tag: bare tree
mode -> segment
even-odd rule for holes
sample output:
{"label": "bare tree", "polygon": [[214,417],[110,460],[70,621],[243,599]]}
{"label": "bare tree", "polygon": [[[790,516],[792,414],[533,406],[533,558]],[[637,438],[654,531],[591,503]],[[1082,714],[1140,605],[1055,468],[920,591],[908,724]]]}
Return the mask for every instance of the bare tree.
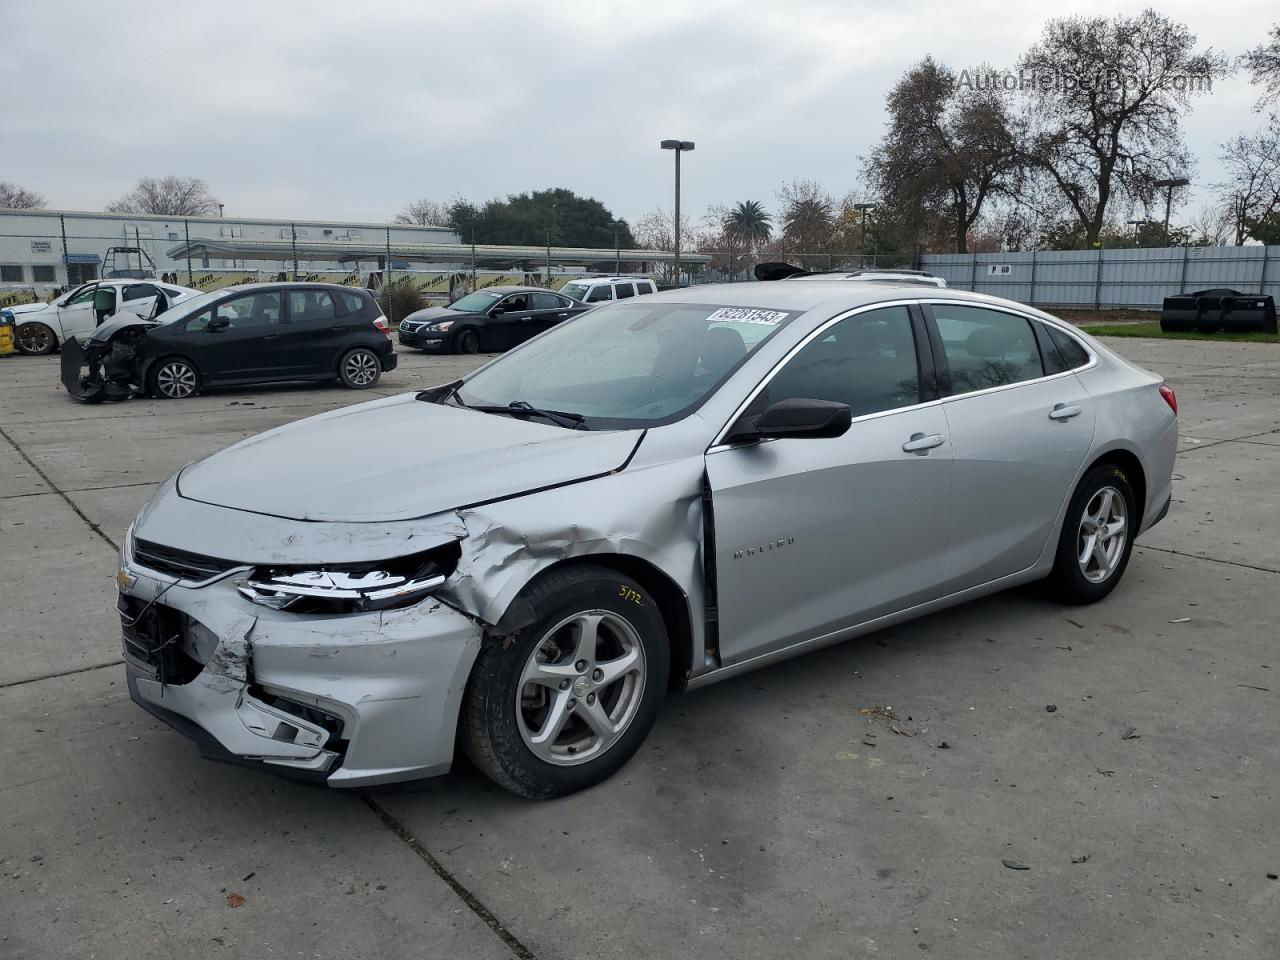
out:
{"label": "bare tree", "polygon": [[[950,223],[954,252],[966,252],[968,234],[981,215],[985,202],[996,195],[1013,193],[1020,178],[1020,156],[1003,86],[976,83],[968,70],[959,77],[949,68],[928,57],[907,71],[887,96],[888,130],[867,161],[867,177],[884,200],[945,214]],[[991,74],[990,68],[980,68],[975,75]]]}
{"label": "bare tree", "polygon": [[[638,246],[645,249],[672,252],[675,246],[674,231],[674,216],[669,212],[658,209],[643,216],[637,221],[633,230],[633,235]],[[680,228],[682,251],[696,249],[697,241],[687,215],[682,213]],[[674,263],[664,263],[659,265],[659,277],[662,283],[670,284],[675,282]]]}
{"label": "bare tree", "polygon": [[1234,227],[1228,212],[1218,205],[1205,202],[1192,216],[1188,225],[1195,244],[1205,246],[1222,246],[1228,243]]}
{"label": "bare tree", "polygon": [[1182,138],[1181,117],[1190,107],[1192,96],[1205,93],[1228,71],[1225,57],[1211,49],[1194,50],[1196,38],[1187,27],[1149,9],[1133,17],[1069,17],[1047,21],[1041,39],[1019,59],[1020,79],[1028,84],[1026,161],[1057,187],[1071,216],[1081,224],[1086,245],[1096,246],[1114,200],[1151,203],[1156,180],[1185,173],[1192,166]]}
{"label": "bare tree", "polygon": [[11,182],[0,181],[0,209],[39,209],[45,207],[45,198],[39,194],[21,187]]}
{"label": "bare tree", "polygon": [[408,203],[394,218],[393,223],[426,226],[447,226],[450,220],[449,205],[435,202],[429,199],[424,198]]}
{"label": "bare tree", "polygon": [[1262,92],[1254,109],[1261,110],[1269,104],[1280,102],[1280,23],[1271,27],[1268,41],[1248,51],[1241,59],[1241,64],[1250,75],[1250,82],[1262,88]]}
{"label": "bare tree", "polygon": [[1249,222],[1262,220],[1280,208],[1280,116],[1273,115],[1266,126],[1251,135],[1239,135],[1224,145],[1220,157],[1229,179],[1216,184],[1220,205],[1230,223],[1234,245],[1241,246],[1249,236]]}
{"label": "bare tree", "polygon": [[117,201],[106,206],[105,211],[109,213],[148,214],[175,216],[201,216],[216,213],[219,207],[218,200],[211,194],[205,181],[197,177],[167,176],[162,178],[142,177],[131,191]]}

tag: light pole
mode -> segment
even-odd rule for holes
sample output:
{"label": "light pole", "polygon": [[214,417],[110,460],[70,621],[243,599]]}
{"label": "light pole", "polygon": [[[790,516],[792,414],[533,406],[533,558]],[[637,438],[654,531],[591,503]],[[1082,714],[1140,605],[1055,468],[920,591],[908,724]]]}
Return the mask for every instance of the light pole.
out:
{"label": "light pole", "polygon": [[615,221],[613,225],[615,244],[615,274],[621,274],[620,263],[620,248],[619,231],[622,225],[622,221]]}
{"label": "light pole", "polygon": [[867,211],[875,206],[873,203],[857,203],[852,206],[861,212],[860,260],[860,267],[865,267],[866,225]]}
{"label": "light pole", "polygon": [[680,179],[681,153],[693,151],[695,147],[695,142],[675,139],[667,139],[660,142],[661,149],[674,151],[675,157],[675,205],[674,228],[674,260],[675,282],[676,286],[680,286]]}
{"label": "light pole", "polygon": [[1183,177],[1158,180],[1153,183],[1154,188],[1166,188],[1166,207],[1164,221],[1163,234],[1164,246],[1169,247],[1169,224],[1173,191],[1177,188],[1189,186],[1190,179]]}

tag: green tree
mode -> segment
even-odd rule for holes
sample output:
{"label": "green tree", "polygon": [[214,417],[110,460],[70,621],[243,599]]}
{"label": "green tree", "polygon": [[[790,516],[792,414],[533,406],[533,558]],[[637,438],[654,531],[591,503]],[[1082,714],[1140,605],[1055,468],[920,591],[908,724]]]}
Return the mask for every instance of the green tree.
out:
{"label": "green tree", "polygon": [[617,218],[600,201],[579,196],[563,187],[544,190],[510,195],[504,200],[493,199],[478,207],[470,201],[456,199],[447,210],[448,225],[458,232],[462,241],[506,245],[545,245],[599,248],[614,248],[616,236],[618,246],[632,249],[635,245],[628,223]]}

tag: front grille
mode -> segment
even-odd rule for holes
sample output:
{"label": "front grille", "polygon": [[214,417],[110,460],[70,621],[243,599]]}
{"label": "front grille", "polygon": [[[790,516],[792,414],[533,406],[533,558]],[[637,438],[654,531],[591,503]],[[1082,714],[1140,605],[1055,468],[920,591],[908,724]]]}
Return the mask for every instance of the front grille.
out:
{"label": "front grille", "polygon": [[133,558],[139,565],[177,579],[200,582],[222,574],[240,565],[236,562],[208,556],[161,545],[147,540],[135,539],[133,543]]}
{"label": "front grille", "polygon": [[175,684],[187,684],[200,673],[204,666],[187,654],[184,648],[189,622],[184,614],[161,603],[144,601],[135,597],[118,595],[117,608],[121,618],[123,652],[126,660],[160,682]]}

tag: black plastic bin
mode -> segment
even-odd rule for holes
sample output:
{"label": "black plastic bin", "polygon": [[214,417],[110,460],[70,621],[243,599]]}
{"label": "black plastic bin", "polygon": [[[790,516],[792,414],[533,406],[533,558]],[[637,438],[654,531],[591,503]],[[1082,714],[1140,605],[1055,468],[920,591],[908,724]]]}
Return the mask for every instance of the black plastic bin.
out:
{"label": "black plastic bin", "polygon": [[1160,320],[1161,330],[1165,332],[1262,332],[1275,334],[1277,330],[1277,317],[1274,299],[1268,295],[1242,293],[1232,289],[1218,288],[1164,298]]}

